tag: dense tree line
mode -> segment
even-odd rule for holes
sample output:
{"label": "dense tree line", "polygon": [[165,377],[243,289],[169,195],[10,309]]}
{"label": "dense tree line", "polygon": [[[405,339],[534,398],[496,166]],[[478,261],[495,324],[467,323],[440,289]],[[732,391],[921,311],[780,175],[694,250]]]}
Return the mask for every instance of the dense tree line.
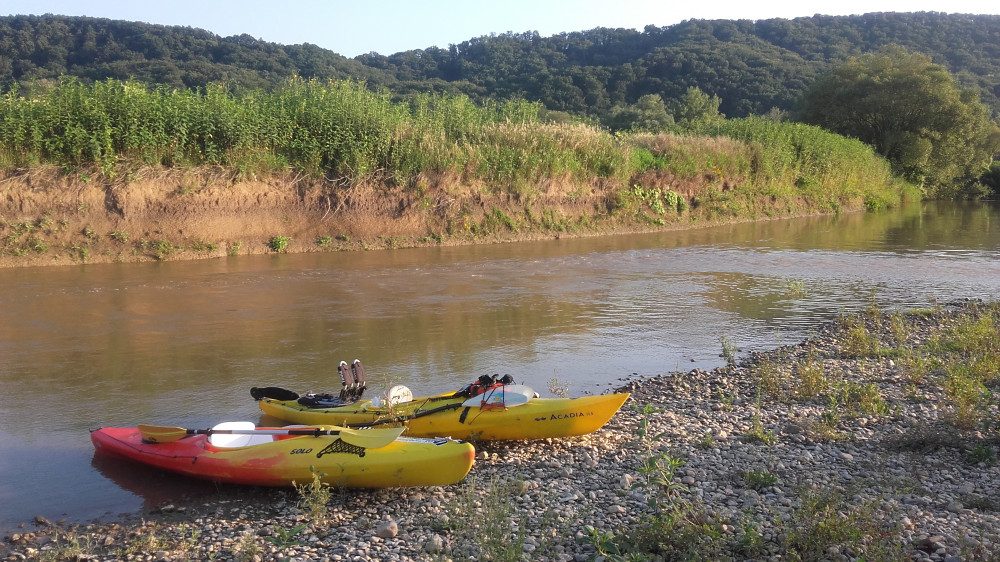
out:
{"label": "dense tree line", "polygon": [[255,88],[273,87],[294,75],[327,79],[373,79],[382,83],[381,72],[311,44],[287,46],[261,41],[247,35],[223,38],[206,31],[189,27],[155,25],[98,18],[47,15],[0,17],[0,87],[7,87],[14,82],[27,83],[54,79],[68,74],[91,82],[109,78],[130,79],[176,87],[201,87],[220,82]]}
{"label": "dense tree line", "polygon": [[790,109],[812,81],[846,59],[893,45],[924,54],[956,75],[962,87],[980,87],[985,104],[1000,115],[1000,16],[952,15],[937,13],[876,13],[859,16],[816,16],[809,18],[758,20],[691,20],[669,27],[647,26],[642,32],[624,29],[599,29],[540,37],[537,33],[505,34],[475,38],[444,50],[435,48],[382,56],[375,54],[360,56],[357,60],[411,81],[419,79],[467,82],[498,96],[518,95],[552,109],[601,116],[620,104],[633,104],[645,95],[657,94],[664,100],[679,98],[693,86],[722,100],[720,111],[731,118]]}
{"label": "dense tree line", "polygon": [[995,119],[1000,113],[1000,16],[943,14],[922,12],[759,20],[691,20],[667,27],[647,26],[643,31],[601,28],[542,37],[536,32],[498,34],[474,38],[445,49],[435,47],[387,55],[372,53],[349,59],[311,44],[287,46],[261,41],[247,35],[223,38],[200,29],[57,15],[0,17],[0,89],[71,75],[90,81],[112,78],[195,88],[223,81],[233,86],[273,89],[295,74],[305,78],[362,80],[373,88],[386,87],[399,96],[420,92],[461,93],[474,100],[518,98],[540,102],[548,109],[602,120],[652,94],[664,101],[680,99],[693,87],[722,101],[718,111],[731,118],[791,109],[813,81],[846,60],[893,44],[923,54],[952,73],[962,87],[977,87]]}

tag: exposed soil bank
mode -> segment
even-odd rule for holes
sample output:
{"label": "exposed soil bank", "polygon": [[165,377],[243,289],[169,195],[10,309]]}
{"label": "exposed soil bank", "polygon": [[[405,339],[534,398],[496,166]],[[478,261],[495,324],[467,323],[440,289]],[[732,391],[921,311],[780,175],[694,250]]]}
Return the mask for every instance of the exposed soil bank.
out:
{"label": "exposed soil bank", "polygon": [[[647,231],[712,225],[722,222],[699,213],[692,201],[704,189],[730,190],[729,183],[714,177],[682,181],[672,176],[655,178],[657,184],[682,196],[687,203],[685,212],[661,215],[633,201],[633,209],[625,213],[618,188],[599,178],[585,185],[550,180],[513,196],[481,185],[465,185],[447,177],[422,177],[415,190],[380,182],[348,186],[301,176],[259,179],[234,179],[232,170],[219,168],[189,169],[140,169],[114,181],[84,173],[66,174],[52,167],[8,172],[0,181],[0,267],[8,267],[187,259],[282,252],[293,253],[481,243]],[[776,202],[772,216],[791,216],[788,206]]]}

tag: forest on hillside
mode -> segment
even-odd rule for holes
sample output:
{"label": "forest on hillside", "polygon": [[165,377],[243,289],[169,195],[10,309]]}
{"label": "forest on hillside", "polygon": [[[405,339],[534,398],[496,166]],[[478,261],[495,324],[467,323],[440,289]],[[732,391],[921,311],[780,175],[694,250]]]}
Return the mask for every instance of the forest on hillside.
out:
{"label": "forest on hillside", "polygon": [[68,75],[87,81],[130,79],[175,87],[200,88],[223,81],[233,87],[276,88],[295,75],[306,79],[363,80],[371,89],[386,88],[398,96],[421,92],[465,94],[475,101],[518,98],[539,102],[552,111],[603,119],[614,110],[652,93],[666,100],[678,99],[692,86],[721,100],[719,111],[729,118],[791,110],[809,84],[844,60],[894,44],[924,54],[950,71],[962,87],[977,87],[995,120],[1000,113],[1000,16],[920,12],[757,20],[690,20],[668,27],[647,26],[643,31],[602,28],[543,37],[535,32],[497,34],[474,38],[445,49],[435,47],[386,55],[371,53],[350,59],[311,44],[283,45],[261,41],[247,35],[221,37],[200,29],[93,18],[52,15],[0,17],[0,89],[7,91],[17,82],[23,89]]}

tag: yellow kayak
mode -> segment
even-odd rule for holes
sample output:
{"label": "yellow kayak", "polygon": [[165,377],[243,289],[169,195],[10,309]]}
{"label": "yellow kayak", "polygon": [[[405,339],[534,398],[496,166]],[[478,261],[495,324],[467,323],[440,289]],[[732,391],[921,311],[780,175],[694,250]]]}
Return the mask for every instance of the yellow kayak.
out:
{"label": "yellow kayak", "polygon": [[[522,440],[576,436],[594,432],[609,421],[629,397],[629,393],[621,393],[573,398],[539,398],[527,387],[520,385],[499,385],[473,397],[462,391],[421,398],[410,398],[406,389],[401,400],[389,399],[360,400],[342,405],[335,398],[326,404],[309,396],[293,399],[290,391],[273,387],[263,389],[253,388],[251,393],[258,401],[259,408],[268,416],[298,424],[356,427],[377,426],[405,426],[404,434],[413,437],[449,437],[462,440]],[[279,395],[282,399],[268,395]]]}
{"label": "yellow kayak", "polygon": [[471,444],[445,439],[419,439],[400,437],[389,429],[383,439],[379,433],[383,430],[354,430],[324,426],[313,428],[255,428],[251,422],[236,422],[241,429],[230,429],[230,423],[207,430],[189,430],[151,426],[132,428],[105,427],[91,432],[91,438],[98,453],[121,458],[193,477],[235,484],[267,486],[290,486],[294,483],[305,484],[311,481],[314,469],[323,481],[335,486],[373,488],[408,486],[436,486],[456,483],[467,475],[474,461],[475,450]]}

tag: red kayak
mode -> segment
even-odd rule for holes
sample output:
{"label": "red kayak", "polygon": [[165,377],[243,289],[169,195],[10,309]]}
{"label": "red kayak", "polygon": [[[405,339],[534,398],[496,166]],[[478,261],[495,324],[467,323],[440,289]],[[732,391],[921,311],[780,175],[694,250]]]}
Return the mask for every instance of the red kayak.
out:
{"label": "red kayak", "polygon": [[[472,467],[475,451],[471,444],[444,438],[422,439],[399,437],[400,428],[355,430],[333,427],[299,428],[253,428],[249,421],[217,426],[211,430],[190,430],[144,426],[137,428],[109,427],[91,431],[91,439],[98,453],[127,459],[188,476],[227,483],[268,486],[287,486],[312,482],[314,469],[323,481],[336,486],[369,488],[449,485],[462,480]],[[226,429],[235,426],[243,429]]]}

